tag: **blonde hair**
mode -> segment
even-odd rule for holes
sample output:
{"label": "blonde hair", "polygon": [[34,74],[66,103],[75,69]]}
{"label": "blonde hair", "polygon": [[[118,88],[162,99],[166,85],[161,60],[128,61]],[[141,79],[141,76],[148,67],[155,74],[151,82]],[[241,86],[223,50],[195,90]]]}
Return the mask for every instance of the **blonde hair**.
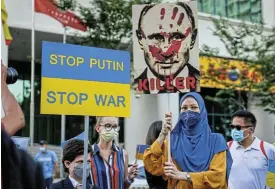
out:
{"label": "blonde hair", "polygon": [[[96,119],[96,125],[98,125],[102,122],[104,118],[108,117],[110,116],[97,116]],[[116,118],[117,120],[118,122],[119,120],[119,118],[117,117],[113,117],[111,118]]]}

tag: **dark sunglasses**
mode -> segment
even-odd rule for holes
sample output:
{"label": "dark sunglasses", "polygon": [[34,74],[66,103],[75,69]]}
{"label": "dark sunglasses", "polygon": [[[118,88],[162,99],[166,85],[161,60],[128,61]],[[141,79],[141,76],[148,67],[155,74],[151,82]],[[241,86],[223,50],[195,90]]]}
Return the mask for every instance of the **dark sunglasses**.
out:
{"label": "dark sunglasses", "polygon": [[243,126],[230,124],[229,127],[232,129],[241,130],[243,128],[248,128],[253,126],[246,125],[248,126]]}

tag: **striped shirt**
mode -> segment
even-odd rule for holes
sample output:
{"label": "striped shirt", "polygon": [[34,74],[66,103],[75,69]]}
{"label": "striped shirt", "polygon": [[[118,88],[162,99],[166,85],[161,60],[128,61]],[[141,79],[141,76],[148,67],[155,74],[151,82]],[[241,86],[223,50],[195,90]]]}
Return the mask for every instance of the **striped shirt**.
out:
{"label": "striped shirt", "polygon": [[108,159],[108,162],[102,158],[100,154],[100,150],[97,144],[92,145],[93,153],[93,154],[91,158],[91,169],[92,181],[94,185],[98,186],[102,189],[124,189],[124,176],[125,154],[123,149],[121,149],[113,143],[112,148],[112,152]]}

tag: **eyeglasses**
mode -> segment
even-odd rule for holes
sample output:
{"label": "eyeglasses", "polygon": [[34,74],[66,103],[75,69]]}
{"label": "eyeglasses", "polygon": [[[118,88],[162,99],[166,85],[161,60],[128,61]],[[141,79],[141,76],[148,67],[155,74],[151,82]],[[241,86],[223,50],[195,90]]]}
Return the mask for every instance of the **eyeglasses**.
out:
{"label": "eyeglasses", "polygon": [[116,125],[106,124],[105,125],[101,125],[99,126],[104,126],[106,131],[111,131],[109,130],[113,129],[115,129],[113,130],[118,132],[120,130],[120,126],[119,126],[115,124]]}
{"label": "eyeglasses", "polygon": [[231,124],[229,125],[231,129],[235,129],[240,130],[243,128],[248,128],[253,127],[249,125],[245,126],[235,125]]}

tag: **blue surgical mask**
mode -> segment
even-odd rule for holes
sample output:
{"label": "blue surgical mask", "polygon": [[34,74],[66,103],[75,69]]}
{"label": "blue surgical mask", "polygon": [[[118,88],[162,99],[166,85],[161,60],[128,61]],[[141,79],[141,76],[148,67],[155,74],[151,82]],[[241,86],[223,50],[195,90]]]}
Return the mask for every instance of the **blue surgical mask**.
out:
{"label": "blue surgical mask", "polygon": [[234,141],[239,142],[241,142],[249,136],[248,134],[245,138],[244,135],[244,131],[242,130],[233,129],[231,132],[231,135]]}
{"label": "blue surgical mask", "polygon": [[[77,178],[82,179],[83,177],[83,163],[79,163],[81,164],[77,164],[74,168],[73,173]],[[90,164],[87,164],[86,171],[86,176],[88,177],[90,173]]]}
{"label": "blue surgical mask", "polygon": [[180,113],[180,116],[179,117],[181,121],[182,121],[185,126],[190,127],[194,126],[199,122],[200,118],[200,113],[188,110],[188,111]]}
{"label": "blue surgical mask", "polygon": [[46,148],[44,147],[40,147],[40,151],[43,152],[47,151],[46,150]]}

